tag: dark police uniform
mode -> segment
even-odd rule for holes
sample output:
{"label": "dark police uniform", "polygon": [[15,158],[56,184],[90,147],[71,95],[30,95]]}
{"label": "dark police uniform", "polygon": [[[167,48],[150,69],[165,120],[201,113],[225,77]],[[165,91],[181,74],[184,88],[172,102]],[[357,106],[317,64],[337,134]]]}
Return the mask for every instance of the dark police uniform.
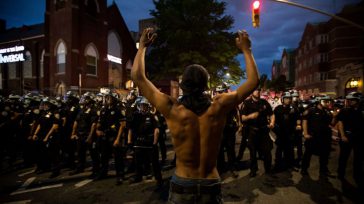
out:
{"label": "dark police uniform", "polygon": [[353,175],[355,181],[359,187],[363,188],[364,182],[364,134],[363,136],[364,130],[364,110],[360,109],[361,108],[355,109],[350,107],[341,110],[337,116],[337,120],[342,122],[344,127],[345,134],[349,141],[347,142],[340,141],[340,151],[338,171],[338,178],[344,179],[345,174],[345,170],[350,153],[353,148]]}
{"label": "dark police uniform", "polygon": [[302,104],[303,103],[295,102],[294,101],[293,105],[298,112],[298,116],[297,120],[301,121],[300,122],[301,129],[296,129],[294,133],[294,147],[298,148],[297,149],[297,156],[295,159],[295,163],[296,167],[300,167],[301,162],[303,153],[303,142],[302,140],[303,136],[302,121],[302,117],[305,110]]}
{"label": "dark police uniform", "polygon": [[107,176],[109,165],[109,161],[111,157],[113,148],[112,147],[113,143],[117,136],[120,124],[122,117],[121,110],[115,105],[109,107],[105,107],[99,111],[100,113],[97,126],[97,130],[103,131],[105,135],[97,137],[97,144],[99,152],[101,167],[98,177],[103,178]]}
{"label": "dark police uniform", "polygon": [[320,170],[320,174],[323,176],[327,175],[328,171],[328,166],[327,168],[328,163],[329,155],[331,148],[331,140],[332,134],[330,126],[332,119],[332,115],[327,108],[320,109],[316,106],[305,111],[303,115],[303,120],[307,120],[308,134],[313,137],[305,140],[305,151],[303,156],[302,165],[302,171],[305,175],[309,167],[312,154],[319,155]]}
{"label": "dark police uniform", "polygon": [[158,124],[156,120],[152,114],[148,112],[148,113],[143,114],[139,112],[135,112],[133,117],[132,126],[131,126],[134,144],[135,154],[136,175],[135,180],[136,182],[141,181],[144,173],[148,173],[150,169],[150,163],[152,163],[153,171],[156,180],[160,183],[162,182],[162,177],[158,159],[158,149],[157,145],[153,145],[154,137],[154,132],[157,127],[158,129]]}
{"label": "dark police uniform", "polygon": [[[234,167],[234,163],[236,159],[235,148],[235,141],[236,139],[235,134],[237,130],[238,120],[238,118],[237,109],[234,109],[228,113],[225,126],[223,132],[223,137],[220,149],[217,165],[217,167],[220,173],[222,173],[226,170],[235,170]],[[225,152],[226,150],[228,160],[228,164],[227,169],[223,169],[226,167],[225,162]]]}
{"label": "dark police uniform", "polygon": [[94,109],[91,107],[84,106],[84,107],[80,109],[78,114],[75,120],[76,123],[77,121],[76,135],[78,136],[77,145],[77,153],[78,157],[77,172],[81,172],[84,171],[86,159],[87,144],[86,141],[90,133],[92,125],[97,122],[97,115]]}
{"label": "dark police uniform", "polygon": [[275,156],[275,167],[279,169],[286,167],[293,167],[294,163],[294,134],[296,129],[297,121],[299,114],[297,109],[290,105],[280,105],[275,108],[274,112],[275,116],[275,126],[274,131],[278,137],[275,142],[277,146]]}
{"label": "dark police uniform", "polygon": [[[62,123],[61,121],[61,117],[59,113],[51,110],[48,110],[43,112],[43,113],[39,120],[40,129],[37,134],[38,138],[37,145],[38,153],[37,157],[38,161],[38,169],[42,171],[46,171],[50,167],[52,167],[53,174],[50,176],[53,177],[59,175],[60,167],[60,162],[59,158],[60,150],[60,128]],[[59,128],[52,133],[46,142],[43,141],[51,129],[54,124],[58,125]]]}
{"label": "dark police uniform", "polygon": [[266,173],[268,173],[271,171],[272,159],[271,151],[273,147],[273,144],[270,138],[269,133],[270,129],[268,127],[269,122],[267,118],[273,114],[272,109],[270,105],[267,101],[263,99],[259,99],[258,101],[254,101],[253,99],[249,99],[244,102],[244,106],[242,111],[242,115],[248,115],[255,112],[259,112],[259,116],[255,119],[245,121],[246,126],[248,135],[248,147],[250,151],[250,156],[251,164],[250,168],[252,174],[255,174],[258,169],[257,162],[257,154],[258,150],[262,155],[264,160],[264,165]]}

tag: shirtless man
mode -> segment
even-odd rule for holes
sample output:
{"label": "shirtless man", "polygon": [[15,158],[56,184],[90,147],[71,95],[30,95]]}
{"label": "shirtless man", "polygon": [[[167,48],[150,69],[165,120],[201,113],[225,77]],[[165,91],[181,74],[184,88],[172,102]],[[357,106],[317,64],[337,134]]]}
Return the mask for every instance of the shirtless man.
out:
{"label": "shirtless man", "polygon": [[147,48],[154,40],[157,37],[152,28],[148,28],[143,31],[140,41],[139,49],[136,55],[131,73],[132,79],[139,88],[141,92],[159,112],[163,114],[166,120],[172,136],[172,141],[177,158],[175,175],[172,177],[170,189],[169,200],[172,203],[187,203],[191,202],[204,203],[222,203],[221,182],[216,166],[222,135],[223,129],[225,125],[227,114],[253,92],[258,85],[259,81],[259,77],[255,61],[251,51],[251,43],[248,34],[244,31],[239,31],[236,41],[237,47],[243,52],[246,64],[247,80],[235,91],[218,95],[212,99],[202,93],[207,89],[208,75],[207,70],[200,65],[191,65],[186,68],[182,77],[182,81],[180,85],[183,91],[183,96],[178,100],[159,91],[147,78],[145,74],[145,55]]}

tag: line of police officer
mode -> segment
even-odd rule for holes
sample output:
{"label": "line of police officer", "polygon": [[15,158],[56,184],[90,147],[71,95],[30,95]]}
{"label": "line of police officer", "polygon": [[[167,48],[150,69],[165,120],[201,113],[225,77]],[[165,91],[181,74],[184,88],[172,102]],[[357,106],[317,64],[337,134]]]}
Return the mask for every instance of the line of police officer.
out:
{"label": "line of police officer", "polygon": [[[281,97],[282,104],[277,106],[274,111],[268,102],[260,97],[260,89],[256,89],[249,98],[244,101],[238,109],[239,113],[234,110],[231,115],[227,120],[218,163],[219,171],[223,172],[227,170],[222,167],[226,167],[233,172],[233,177],[236,169],[231,163],[232,157],[239,161],[242,159],[245,147],[248,147],[250,154],[250,176],[255,177],[258,169],[257,161],[260,157],[264,162],[265,172],[269,174],[273,172],[277,172],[288,169],[299,171],[299,167],[303,176],[308,175],[308,170],[312,155],[318,155],[320,165],[319,172],[321,178],[326,178],[333,175],[329,172],[328,165],[329,155],[331,150],[332,138],[332,128],[338,129],[339,134],[340,152],[337,176],[340,180],[345,181],[345,171],[350,153],[353,149],[354,155],[353,167],[354,173],[353,177],[361,191],[363,190],[364,164],[364,139],[363,135],[364,129],[364,117],[363,96],[359,93],[355,92],[351,93],[346,96],[346,105],[339,103],[331,103],[334,101],[328,96],[318,96],[309,101],[308,105],[299,101],[299,96],[297,91],[288,91],[283,93]],[[238,154],[235,158],[235,136],[234,131],[229,131],[230,127],[241,134],[242,138]],[[273,147],[273,141],[276,146],[274,167],[272,169],[272,158],[271,151]],[[226,91],[226,87],[220,85],[216,90],[217,93]],[[224,165],[224,152],[227,151],[228,165]],[[239,120],[235,119],[238,114]],[[294,150],[296,147],[296,154]]]}
{"label": "line of police officer", "polygon": [[143,175],[151,175],[150,165],[153,165],[153,173],[159,186],[162,182],[161,169],[159,165],[159,159],[158,142],[162,151],[162,161],[166,159],[165,137],[166,123],[161,114],[154,112],[146,99],[138,96],[137,90],[132,90],[126,99],[120,101],[117,94],[105,89],[103,93],[94,94],[87,92],[79,98],[72,92],[67,92],[64,98],[59,97],[55,98],[45,97],[38,94],[30,93],[22,97],[12,94],[6,99],[1,97],[0,106],[1,115],[0,119],[2,138],[0,153],[1,165],[6,157],[9,165],[13,164],[20,152],[24,160],[24,165],[29,166],[36,163],[36,174],[51,171],[51,178],[57,177],[60,173],[61,168],[71,168],[70,176],[84,172],[86,165],[86,152],[89,151],[92,161],[92,173],[89,178],[100,179],[107,177],[109,169],[109,160],[114,157],[118,185],[125,179],[126,153],[132,154],[134,160],[130,161],[129,170],[137,172],[131,182],[140,182]]}
{"label": "line of police officer", "polygon": [[[74,93],[68,91],[63,101],[59,98],[52,99],[34,94],[27,94],[19,100],[19,96],[11,95],[7,100],[1,99],[1,121],[0,131],[4,133],[0,154],[2,160],[6,154],[10,163],[15,161],[17,150],[23,152],[25,164],[37,163],[37,173],[52,170],[52,177],[58,176],[61,168],[65,166],[75,170],[70,175],[83,172],[86,165],[86,153],[88,149],[92,159],[92,171],[91,178],[101,179],[106,177],[109,169],[109,159],[114,156],[118,184],[124,180],[126,155],[131,154],[135,157],[128,166],[128,172],[135,171],[136,175],[130,182],[138,182],[142,180],[143,175],[149,175],[152,171],[159,185],[163,182],[159,162],[158,142],[161,149],[162,161],[166,161],[165,134],[167,126],[163,116],[152,108],[146,99],[138,96],[136,91],[132,90],[126,99],[121,102],[114,94],[109,91],[95,95],[86,92],[79,101]],[[328,160],[331,148],[332,136],[331,128],[336,126],[339,131],[340,143],[340,152],[338,172],[338,179],[345,180],[345,170],[350,152],[354,150],[354,178],[359,187],[363,187],[363,152],[364,144],[362,135],[364,120],[362,103],[363,99],[362,95],[358,93],[351,93],[346,96],[348,103],[346,108],[338,107],[329,108],[331,99],[327,96],[316,97],[306,109],[299,101],[297,91],[284,92],[281,97],[282,103],[273,110],[268,102],[260,97],[260,89],[258,89],[238,107],[232,111],[227,119],[223,139],[217,164],[220,172],[230,171],[235,178],[236,162],[241,160],[246,146],[250,152],[250,176],[255,177],[258,170],[257,159],[263,159],[266,174],[287,169],[297,169],[301,166],[301,175],[307,175],[312,155],[318,155],[320,159],[320,174],[323,178],[331,175],[328,169]],[[235,151],[235,141],[238,134],[242,135],[242,141],[237,157]],[[271,151],[273,147],[273,140],[276,145],[275,160],[273,169]],[[228,91],[228,87],[224,84],[216,89],[217,94]],[[225,151],[228,159],[227,166],[225,160]],[[272,131],[277,136],[272,140]],[[303,137],[305,147],[303,152]],[[296,156],[294,150],[295,146],[297,150]]]}

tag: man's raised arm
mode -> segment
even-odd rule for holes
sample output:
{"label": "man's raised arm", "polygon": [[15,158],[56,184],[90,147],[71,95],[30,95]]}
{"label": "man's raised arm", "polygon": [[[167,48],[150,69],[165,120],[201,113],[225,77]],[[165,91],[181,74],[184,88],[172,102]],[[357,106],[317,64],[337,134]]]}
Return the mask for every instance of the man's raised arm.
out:
{"label": "man's raised arm", "polygon": [[131,71],[131,78],[141,91],[142,95],[146,97],[152,105],[166,117],[168,117],[172,104],[170,97],[162,93],[153,85],[151,81],[148,80],[145,74],[145,54],[148,46],[153,42],[156,37],[155,33],[153,34],[153,28],[148,28],[143,31],[140,40],[139,47],[138,51],[134,60],[133,67]]}
{"label": "man's raised arm", "polygon": [[239,87],[236,91],[229,93],[224,97],[222,97],[222,101],[223,105],[225,105],[229,108],[235,107],[235,106],[239,104],[254,91],[259,84],[259,76],[257,68],[251,49],[251,42],[249,38],[249,36],[246,31],[239,31],[238,34],[238,38],[236,38],[236,45],[243,53],[245,61],[246,67],[247,78],[246,82]]}

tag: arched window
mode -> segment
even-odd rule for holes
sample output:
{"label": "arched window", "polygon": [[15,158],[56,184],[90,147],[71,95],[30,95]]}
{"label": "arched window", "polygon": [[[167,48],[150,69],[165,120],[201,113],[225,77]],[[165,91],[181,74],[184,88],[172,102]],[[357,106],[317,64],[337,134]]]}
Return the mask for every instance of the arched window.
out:
{"label": "arched window", "polygon": [[39,75],[40,77],[44,77],[44,60],[45,50],[43,50],[41,54],[40,62],[40,66]]}
{"label": "arched window", "polygon": [[85,51],[86,65],[86,70],[85,70],[87,75],[92,75],[97,76],[97,67],[98,55],[97,50],[93,44],[91,44],[87,46]]}
{"label": "arched window", "polygon": [[66,57],[66,48],[65,44],[61,41],[58,45],[57,50],[56,48],[57,65],[57,73],[65,73]]}
{"label": "arched window", "polygon": [[32,57],[30,52],[28,51],[26,51],[25,56],[25,61],[23,63],[23,77],[26,78],[31,78],[32,76]]}

